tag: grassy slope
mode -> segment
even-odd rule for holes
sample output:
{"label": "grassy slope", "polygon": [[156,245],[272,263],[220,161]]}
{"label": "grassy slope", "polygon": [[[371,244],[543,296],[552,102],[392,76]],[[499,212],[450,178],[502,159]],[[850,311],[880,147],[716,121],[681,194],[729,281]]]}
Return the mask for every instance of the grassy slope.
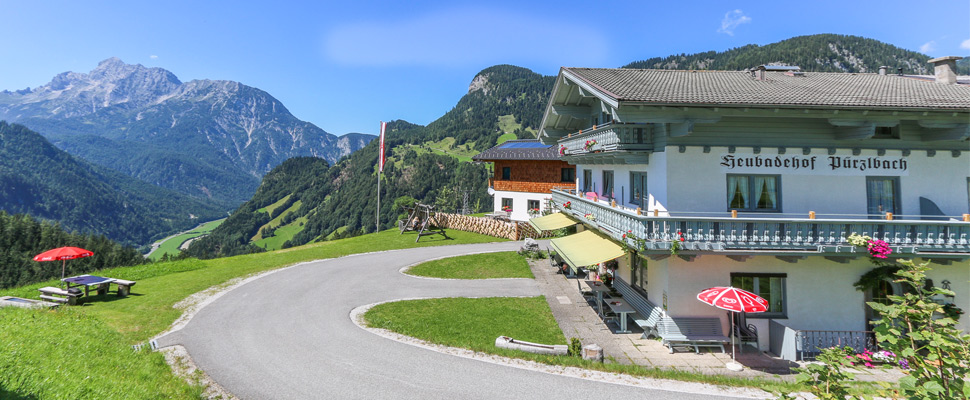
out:
{"label": "grassy slope", "polygon": [[[171,265],[183,265],[178,263],[162,263],[139,267],[130,267],[96,272],[95,275],[137,280],[132,296],[116,301],[102,301],[95,299],[82,309],[88,313],[104,320],[108,326],[122,333],[125,342],[131,344],[139,342],[167,329],[182,312],[172,306],[188,296],[232,279],[309,260],[332,258],[358,253],[418,247],[503,241],[493,237],[454,230],[448,231],[453,240],[446,240],[438,236],[426,236],[418,243],[414,243],[415,236],[411,234],[401,235],[398,230],[394,229],[347,239],[311,244],[279,251],[200,261],[192,259],[194,269],[182,272],[166,274],[165,270]],[[37,288],[57,285],[58,281],[50,281],[8,290],[2,294],[31,298],[37,298]],[[112,293],[102,300],[116,300]],[[152,275],[152,271],[160,271],[158,275]],[[0,330],[5,322],[0,320]]]}
{"label": "grassy slope", "polygon": [[[277,216],[262,226],[257,230],[257,234],[249,241],[254,242],[254,243],[262,239],[270,239],[262,237],[262,230],[268,228],[275,228],[279,226],[284,218],[289,214],[298,210],[302,205],[302,200],[297,200],[289,207]],[[290,197],[290,195],[287,195],[286,198]],[[278,204],[274,209],[278,208]],[[274,250],[279,248],[277,246]]]}
{"label": "grassy slope", "polygon": [[173,256],[180,254],[179,246],[186,241],[200,236],[209,233],[225,220],[225,218],[202,224],[190,231],[170,238],[159,245],[159,248],[150,254],[149,258],[153,260],[158,260],[167,253]]}
{"label": "grassy slope", "polygon": [[268,206],[259,209],[256,211],[272,214],[275,209],[282,205],[282,204],[288,200],[291,195],[288,195],[283,198]]}
{"label": "grassy slope", "polygon": [[305,217],[300,217],[288,224],[280,227],[275,230],[274,235],[268,238],[262,238],[252,242],[257,246],[262,247],[268,250],[278,250],[282,248],[283,243],[291,239],[303,229],[303,225],[307,222],[308,218],[304,216]]}
{"label": "grassy slope", "polygon": [[407,273],[412,275],[452,279],[481,279],[504,278],[534,278],[528,264],[523,257],[514,252],[501,252],[497,253],[474,254],[435,260],[420,264],[409,269]]}

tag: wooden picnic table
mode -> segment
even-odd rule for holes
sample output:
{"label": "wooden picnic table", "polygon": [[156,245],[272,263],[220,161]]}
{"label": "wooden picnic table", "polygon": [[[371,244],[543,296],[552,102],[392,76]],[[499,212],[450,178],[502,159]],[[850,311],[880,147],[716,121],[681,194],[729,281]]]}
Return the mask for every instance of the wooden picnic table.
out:
{"label": "wooden picnic table", "polygon": [[116,279],[90,275],[82,275],[78,276],[61,279],[65,282],[69,291],[73,287],[79,287],[84,286],[85,292],[85,296],[89,296],[90,289],[95,286],[98,295],[103,295],[108,293],[110,285]]}

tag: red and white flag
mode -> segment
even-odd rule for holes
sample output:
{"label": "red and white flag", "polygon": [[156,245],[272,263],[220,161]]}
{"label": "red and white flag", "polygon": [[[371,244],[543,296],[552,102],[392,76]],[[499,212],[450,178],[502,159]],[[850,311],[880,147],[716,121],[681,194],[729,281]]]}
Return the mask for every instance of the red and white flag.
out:
{"label": "red and white flag", "polygon": [[385,160],[385,136],[386,122],[381,121],[380,125],[379,146],[379,172],[383,172]]}

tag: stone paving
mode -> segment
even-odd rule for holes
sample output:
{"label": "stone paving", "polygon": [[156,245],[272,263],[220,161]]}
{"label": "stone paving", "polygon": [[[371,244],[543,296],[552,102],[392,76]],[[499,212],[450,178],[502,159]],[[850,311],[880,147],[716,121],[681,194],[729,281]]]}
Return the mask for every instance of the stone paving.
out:
{"label": "stone paving", "polygon": [[[625,334],[617,333],[618,326],[615,322],[605,323],[596,311],[595,300],[589,302],[581,295],[579,279],[567,278],[543,259],[531,261],[530,265],[540,290],[546,298],[556,320],[567,338],[578,337],[583,345],[596,344],[603,348],[606,361],[624,364],[632,364],[663,369],[673,369],[700,373],[744,377],[758,377],[771,379],[794,380],[792,369],[799,364],[770,356],[750,346],[746,346],[743,353],[737,355],[737,361],[745,367],[742,371],[731,371],[726,368],[726,364],[731,361],[731,352],[722,353],[716,348],[701,348],[700,354],[680,348],[673,354],[657,339],[641,339],[642,331],[634,324],[627,324],[632,333]],[[874,370],[856,371],[856,379],[867,381],[896,381],[903,375],[899,371]]]}

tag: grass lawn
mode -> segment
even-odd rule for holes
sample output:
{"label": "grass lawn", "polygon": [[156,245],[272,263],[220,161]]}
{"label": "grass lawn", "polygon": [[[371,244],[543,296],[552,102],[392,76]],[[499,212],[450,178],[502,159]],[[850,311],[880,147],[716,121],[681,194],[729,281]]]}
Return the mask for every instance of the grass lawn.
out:
{"label": "grass lawn", "polygon": [[0,311],[3,328],[0,333],[0,398],[7,400],[20,399],[140,399],[199,398],[202,391],[199,386],[186,384],[184,380],[174,376],[161,353],[146,351],[133,351],[131,347],[124,344],[122,335],[80,308],[67,308],[56,311],[43,311],[4,307]]}
{"label": "grass lawn", "polygon": [[744,379],[731,377],[704,375],[698,373],[655,369],[631,365],[597,363],[586,361],[579,357],[542,355],[497,348],[493,343],[498,336],[507,336],[526,341],[549,344],[566,344],[567,340],[554,319],[544,297],[527,298],[457,298],[410,300],[379,304],[364,314],[364,319],[368,326],[386,329],[434,343],[448,346],[471,349],[479,352],[529,360],[552,365],[572,366],[602,371],[622,373],[639,376],[701,382],[720,385],[755,387],[770,391],[783,390],[788,393],[806,389],[794,384],[764,379]]}
{"label": "grass lawn", "polygon": [[526,298],[448,298],[402,301],[380,304],[365,312],[364,318],[369,326],[382,328],[442,345],[465,348],[494,354],[515,355],[520,352],[494,348],[494,341],[499,336],[507,336],[526,341],[549,344],[566,344],[566,339],[553,317],[544,297]]}
{"label": "grass lawn", "polygon": [[309,218],[305,217],[300,217],[288,224],[277,228],[272,237],[259,239],[253,242],[254,245],[269,250],[278,250],[282,248],[283,243],[293,238],[298,233],[303,230],[303,226]]}
{"label": "grass lawn", "polygon": [[159,245],[159,248],[150,254],[149,258],[154,261],[159,259],[167,253],[173,256],[177,255],[181,252],[179,246],[187,240],[201,236],[210,232],[222,223],[226,218],[216,220],[202,224],[188,232],[169,238]]}
{"label": "grass lawn", "polygon": [[[158,393],[127,392],[124,398],[137,399],[176,398],[197,398],[198,389],[174,378],[160,354],[151,353],[143,357],[133,353],[129,345],[144,341],[165,330],[183,313],[172,306],[191,295],[235,278],[311,260],[330,258],[365,252],[445,245],[505,241],[494,237],[453,230],[448,231],[451,240],[435,236],[425,237],[417,244],[413,233],[401,235],[396,228],[374,234],[307,245],[279,251],[208,260],[192,259],[97,271],[93,274],[137,281],[131,296],[120,298],[114,295],[94,296],[81,307],[65,307],[55,312],[38,310],[20,311],[0,310],[0,398],[113,398],[109,395],[102,396],[97,385],[125,376],[126,385],[150,388],[158,387]],[[57,280],[2,291],[2,295],[37,298],[37,287],[59,285]],[[71,356],[59,357],[60,340],[70,340]],[[65,326],[57,333],[50,333],[52,320]],[[51,369],[74,369],[85,372],[53,373]],[[37,347],[28,351],[17,350],[27,344]],[[116,394],[126,393],[116,390],[120,385],[108,385]],[[42,385],[51,385],[41,393],[34,390]],[[50,360],[74,360],[74,363],[51,362]],[[87,366],[92,364],[105,366],[92,369]],[[10,340],[4,335],[16,335]],[[67,336],[55,341],[55,336]]]}
{"label": "grass lawn", "polygon": [[431,261],[417,265],[408,270],[407,273],[412,275],[452,279],[481,279],[504,278],[534,278],[529,266],[524,257],[514,252],[475,254],[441,259]]}

